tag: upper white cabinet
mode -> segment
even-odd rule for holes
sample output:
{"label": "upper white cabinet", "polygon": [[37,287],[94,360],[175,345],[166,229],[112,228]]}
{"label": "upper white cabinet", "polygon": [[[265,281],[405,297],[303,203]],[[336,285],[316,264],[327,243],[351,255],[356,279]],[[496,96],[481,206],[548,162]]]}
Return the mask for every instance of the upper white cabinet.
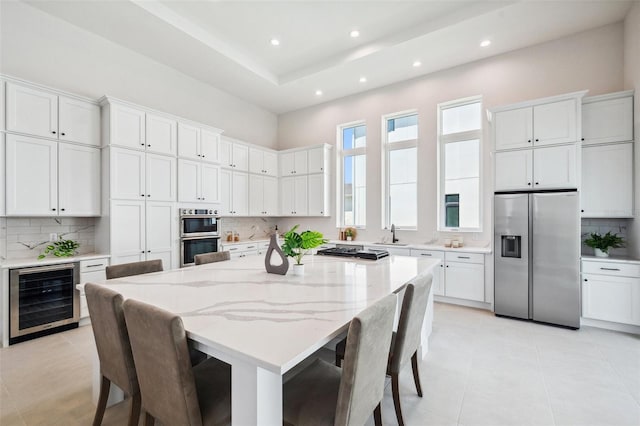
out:
{"label": "upper white cabinet", "polygon": [[498,152],[495,153],[495,191],[501,191],[520,190],[531,189],[533,184],[533,150],[522,150]]}
{"label": "upper white cabinet", "polygon": [[249,148],[249,172],[257,174],[262,174],[270,176],[277,176],[277,172],[278,158],[277,153],[254,148]]}
{"label": "upper white cabinet", "polygon": [[328,174],[320,173],[322,174],[310,174],[308,177],[307,186],[308,200],[308,209],[307,214],[310,216],[329,216],[329,194],[328,187],[329,183],[328,178]]}
{"label": "upper white cabinet", "polygon": [[109,140],[103,142],[113,145],[134,149],[139,149],[144,150],[146,147],[146,137],[145,112],[140,110],[123,105],[112,103],[108,105],[109,133]]}
{"label": "upper white cabinet", "polygon": [[614,144],[586,146],[582,147],[582,172],[581,205],[582,218],[612,218],[616,217],[625,218],[633,217],[633,142]]}
{"label": "upper white cabinet", "polygon": [[98,146],[100,142],[100,109],[97,104],[76,98],[61,96],[55,93],[11,82],[6,82],[6,127],[8,131],[33,135]]}
{"label": "upper white cabinet", "polygon": [[220,169],[221,192],[220,203],[220,212],[221,216],[249,216],[249,174],[244,172],[238,172],[228,169]]}
{"label": "upper white cabinet", "polygon": [[183,202],[218,203],[221,195],[220,188],[220,167],[200,161],[178,159],[179,186],[178,195],[178,201]]}
{"label": "upper white cabinet", "polygon": [[99,216],[101,199],[100,184],[100,174],[101,154],[99,148],[65,143],[60,143],[58,147],[59,164],[58,177],[58,203],[60,216]]}
{"label": "upper white cabinet", "polygon": [[145,165],[145,196],[148,200],[159,201],[176,201],[176,177],[177,173],[176,166],[176,160],[174,157],[152,154],[147,154]]}
{"label": "upper white cabinet", "polygon": [[231,168],[237,171],[249,171],[249,150],[248,146],[237,143],[229,138],[221,137],[220,142],[220,163],[222,167]]}
{"label": "upper white cabinet", "polygon": [[577,146],[573,144],[571,145],[566,145],[542,148],[533,150],[533,189],[566,189],[577,188],[578,184],[577,165]]}
{"label": "upper white cabinet", "polygon": [[578,99],[570,99],[561,101],[533,106],[533,142],[535,146],[576,142],[578,133],[577,129],[579,104]]}
{"label": "upper white cabinet", "polygon": [[280,154],[280,176],[287,176],[297,174],[306,174],[308,169],[308,154],[306,150],[300,150],[296,151],[290,152],[285,152]]}
{"label": "upper white cabinet", "polygon": [[495,150],[501,150],[519,148],[524,148],[532,146],[533,138],[533,110],[530,106],[496,113],[494,125],[495,127]]}
{"label": "upper white cabinet", "polygon": [[209,130],[202,128],[200,135],[200,157],[202,161],[214,163],[220,163],[219,153],[219,149],[220,133]]}
{"label": "upper white cabinet", "polygon": [[309,149],[307,155],[307,162],[308,168],[307,172],[311,174],[312,173],[322,173],[328,170],[328,149],[323,146]]}
{"label": "upper white cabinet", "polygon": [[627,91],[611,94],[586,98],[584,98],[582,108],[583,144],[591,144],[632,141],[633,139],[633,91]]}
{"label": "upper white cabinet", "polygon": [[280,214],[283,216],[308,216],[308,201],[309,197],[308,188],[308,176],[297,176],[293,177],[281,178],[280,197],[281,202],[280,209]]}
{"label": "upper white cabinet", "polygon": [[147,151],[157,153],[171,155],[175,156],[177,152],[177,122],[172,119],[157,115],[146,113],[146,139]]}
{"label": "upper white cabinet", "polygon": [[145,171],[145,156],[144,152],[137,151],[118,148],[110,148],[110,198],[115,199],[146,200]]}
{"label": "upper white cabinet", "polygon": [[141,201],[118,200],[111,202],[111,212],[110,216],[111,228],[109,252],[111,253],[111,264],[117,264],[142,261],[146,259],[145,214],[145,202]]}
{"label": "upper white cabinet", "polygon": [[182,123],[178,123],[178,155],[184,158],[201,159],[202,151],[200,141],[201,133],[198,127],[180,122]]}
{"label": "upper white cabinet", "polygon": [[276,178],[256,175],[250,175],[249,180],[249,216],[274,216],[278,214],[278,182]]}

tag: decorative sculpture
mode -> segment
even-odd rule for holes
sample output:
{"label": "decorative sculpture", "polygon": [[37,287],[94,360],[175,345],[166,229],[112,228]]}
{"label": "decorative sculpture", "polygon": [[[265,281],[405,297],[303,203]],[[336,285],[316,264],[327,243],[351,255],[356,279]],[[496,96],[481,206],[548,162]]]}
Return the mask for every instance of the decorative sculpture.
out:
{"label": "decorative sculpture", "polygon": [[[267,272],[276,274],[285,275],[287,272],[289,267],[289,263],[287,258],[280,247],[277,241],[277,234],[273,234],[270,239],[270,243],[265,257],[265,267]],[[283,262],[279,264],[272,264],[272,253],[275,251]]]}

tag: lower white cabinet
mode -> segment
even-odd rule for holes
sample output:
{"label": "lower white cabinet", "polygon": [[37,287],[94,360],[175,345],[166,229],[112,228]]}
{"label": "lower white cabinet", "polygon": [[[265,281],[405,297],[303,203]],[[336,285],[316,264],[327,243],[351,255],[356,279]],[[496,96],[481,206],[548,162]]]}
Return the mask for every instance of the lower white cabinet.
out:
{"label": "lower white cabinet", "polygon": [[456,262],[451,262],[447,261],[445,265],[445,296],[450,297],[475,301],[484,302],[484,264],[479,264]]}
{"label": "lower white cabinet", "polygon": [[433,272],[433,279],[432,284],[433,294],[436,295],[443,296],[445,293],[444,254],[444,252],[440,251],[427,250],[417,249],[411,249],[410,255],[414,257],[418,257],[428,259],[438,259],[442,262],[438,266]]}
{"label": "lower white cabinet", "polygon": [[232,171],[228,169],[221,169],[220,172],[220,216],[249,216],[249,173]]}
{"label": "lower white cabinet", "polygon": [[240,243],[223,243],[221,246],[220,251],[229,251],[231,259],[242,257],[265,254],[267,250],[269,245],[269,241],[259,241]]}
{"label": "lower white cabinet", "polygon": [[151,202],[146,202],[145,242],[146,253],[145,260],[162,259],[164,269],[171,269],[178,266],[172,264],[172,249],[174,238],[174,221],[176,210],[173,203]]}
{"label": "lower white cabinet", "polygon": [[248,188],[249,194],[249,216],[274,216],[278,214],[278,183],[277,178],[260,176],[258,175],[250,175]]}
{"label": "lower white cabinet", "polygon": [[624,218],[633,217],[633,142],[604,145],[590,145],[582,147],[582,172],[581,205],[582,218],[611,218],[620,217]]}
{"label": "lower white cabinet", "polygon": [[[106,268],[109,264],[108,258],[96,258],[98,259],[82,260],[80,262],[80,284],[86,284],[86,283],[102,281],[106,280]],[[89,313],[87,305],[85,292],[83,290],[80,294],[80,318],[81,320],[89,317]]]}

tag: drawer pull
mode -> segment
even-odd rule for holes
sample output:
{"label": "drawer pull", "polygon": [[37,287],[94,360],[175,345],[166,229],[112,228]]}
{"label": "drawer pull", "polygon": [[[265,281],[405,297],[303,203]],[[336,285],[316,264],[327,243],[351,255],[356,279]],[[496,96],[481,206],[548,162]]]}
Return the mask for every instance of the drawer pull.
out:
{"label": "drawer pull", "polygon": [[432,256],[432,254],[425,253],[421,253],[421,256]]}
{"label": "drawer pull", "polygon": [[620,269],[616,268],[608,268],[602,267],[599,269],[609,271],[620,271]]}
{"label": "drawer pull", "polygon": [[237,248],[228,248],[229,251],[237,250]]}
{"label": "drawer pull", "polygon": [[105,266],[102,264],[95,264],[91,265],[86,265],[87,268],[96,267]]}
{"label": "drawer pull", "polygon": [[251,249],[256,247],[255,246],[247,246],[247,249]]}
{"label": "drawer pull", "polygon": [[456,256],[460,259],[470,259],[470,257],[468,256]]}

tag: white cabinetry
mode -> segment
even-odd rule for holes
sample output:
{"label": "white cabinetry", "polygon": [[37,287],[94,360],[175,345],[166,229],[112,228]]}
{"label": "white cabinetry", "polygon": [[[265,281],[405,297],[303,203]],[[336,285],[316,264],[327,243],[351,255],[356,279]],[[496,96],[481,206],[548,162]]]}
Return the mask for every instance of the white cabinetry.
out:
{"label": "white cabinetry", "polygon": [[327,148],[323,146],[319,147],[308,149],[308,160],[307,162],[308,168],[307,172],[310,174],[317,173],[323,173],[328,170],[328,161],[329,157]]}
{"label": "white cabinetry", "polygon": [[495,149],[499,150],[519,148],[524,148],[532,146],[533,132],[533,111],[531,107],[525,107],[495,113],[495,121],[494,125],[495,133]]}
{"label": "white cabinetry", "polygon": [[59,96],[58,100],[59,104],[59,140],[87,144],[96,146],[100,146],[100,107],[95,104],[68,97]]}
{"label": "white cabinetry", "polygon": [[175,156],[177,151],[177,122],[173,119],[149,113],[146,113],[146,139],[147,151],[163,154]]}
{"label": "white cabinetry", "polygon": [[145,112],[131,107],[114,103],[106,105],[104,116],[109,121],[109,138],[102,143],[133,149],[144,150],[146,147],[146,137]]}
{"label": "white cabinetry", "polygon": [[583,145],[592,144],[631,141],[633,140],[633,91],[626,91],[606,95],[590,97],[583,100],[582,112],[583,138]]}
{"label": "white cabinetry", "polygon": [[172,252],[173,232],[167,231],[173,229],[174,225],[175,209],[173,203],[153,202],[147,202],[145,208],[146,217],[145,226],[146,230],[145,235],[145,245],[146,253],[145,260],[150,260],[161,259],[165,269],[170,269],[175,265],[172,265]]}
{"label": "white cabinetry", "polygon": [[178,200],[181,202],[194,202],[215,203],[220,202],[221,191],[220,185],[221,179],[219,167],[214,165],[198,161],[178,159],[179,183]]}
{"label": "white cabinetry", "polygon": [[484,255],[480,254],[449,252],[445,252],[445,296],[461,299],[483,302],[485,301],[484,268]]}
{"label": "white cabinetry", "polygon": [[304,216],[308,215],[308,176],[297,176],[293,177],[281,178],[280,195],[281,204],[280,209],[280,214],[283,216]]}
{"label": "white cabinetry", "polygon": [[285,152],[280,154],[280,176],[288,176],[298,174],[306,174],[308,169],[308,155],[307,150],[296,150],[298,151]]}
{"label": "white cabinetry", "polygon": [[501,191],[518,190],[531,188],[533,183],[533,153],[530,148],[525,150],[507,151],[495,153],[495,191]]}
{"label": "white cabinetry", "polygon": [[152,154],[146,154],[145,169],[145,194],[147,200],[158,201],[176,201],[176,158],[167,156]]}
{"label": "white cabinetry", "polygon": [[249,174],[242,172],[238,172],[227,169],[220,169],[221,194],[220,207],[221,216],[245,216],[249,215]]}
{"label": "white cabinetry", "polygon": [[278,213],[278,182],[276,178],[256,175],[250,175],[249,180],[249,216],[276,216]]}
{"label": "white cabinetry", "polygon": [[101,203],[100,180],[100,149],[87,146],[63,143],[59,143],[58,150],[58,203],[60,216],[99,216]]}
{"label": "white cabinetry", "polygon": [[437,268],[434,269],[432,287],[434,295],[443,296],[445,293],[445,281],[444,264],[445,260],[443,251],[439,251],[418,249],[411,249],[409,254],[413,257],[418,257],[428,259],[439,259],[440,263]]}
{"label": "white cabinetry", "polygon": [[249,167],[249,150],[248,146],[240,144],[230,138],[221,137],[220,142],[220,162],[222,167],[232,168],[237,171],[248,171]]}
{"label": "white cabinetry", "polygon": [[[106,268],[109,264],[108,258],[98,258],[94,259],[82,260],[79,262],[80,270],[80,284],[84,284],[92,282],[98,282],[106,280]],[[83,290],[80,294],[80,320],[89,320],[89,313],[86,300],[86,296]]]}
{"label": "white cabinetry", "polygon": [[116,199],[163,201],[176,201],[176,159],[172,157],[119,148],[110,148],[111,152],[111,198]]}
{"label": "white cabinetry", "polygon": [[278,172],[277,167],[278,162],[276,153],[253,148],[249,148],[249,172],[257,174],[261,174],[271,176],[277,176]]}
{"label": "white cabinetry", "polygon": [[219,143],[220,135],[219,131],[214,131],[203,128],[201,129],[200,144],[200,157],[202,161],[213,163],[219,163],[220,160],[219,155]]}
{"label": "white cabinetry", "polygon": [[312,174],[308,175],[307,189],[308,197],[308,209],[307,214],[310,216],[329,216],[329,192],[328,188],[329,184],[328,179],[328,174],[324,173]]}
{"label": "white cabinetry", "polygon": [[577,188],[578,179],[577,174],[577,148],[576,144],[542,148],[533,150],[533,189],[556,189]]}
{"label": "white cabinetry", "polygon": [[197,160],[213,163],[217,163],[220,161],[219,154],[219,146],[220,130],[216,131],[181,122],[178,125],[178,157]]}

